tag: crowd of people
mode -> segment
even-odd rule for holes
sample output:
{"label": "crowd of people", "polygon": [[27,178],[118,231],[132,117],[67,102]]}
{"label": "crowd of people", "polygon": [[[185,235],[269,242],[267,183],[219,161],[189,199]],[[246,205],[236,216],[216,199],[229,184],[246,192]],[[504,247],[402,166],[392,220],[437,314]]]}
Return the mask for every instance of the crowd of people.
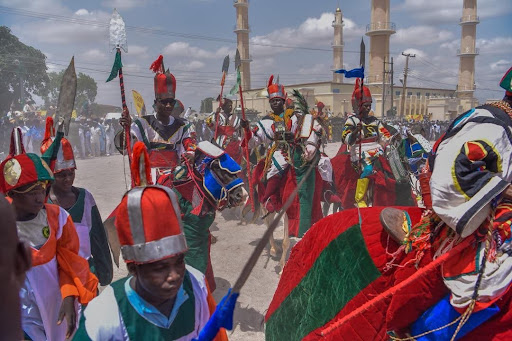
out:
{"label": "crowd of people", "polygon": [[[512,298],[507,292],[511,285],[511,170],[512,67],[500,84],[507,92],[502,101],[470,110],[450,125],[446,122],[381,120],[371,114],[372,93],[357,80],[352,96],[353,113],[343,118],[340,132],[320,101],[312,111],[300,92],[293,89],[291,100],[284,86],[271,76],[266,87],[272,112],[251,122],[233,113],[233,101],[220,97],[221,106],[203,121],[174,114],[176,100],[176,78],[164,67],[162,55],[150,67],[154,71],[155,113],[132,119],[125,108],[120,121],[79,117],[71,121],[67,137],[64,125],[48,115],[44,121],[32,111],[6,117],[3,140],[6,155],[0,166],[0,191],[6,196],[10,206],[0,197],[0,210],[4,210],[6,235],[18,248],[10,254],[15,266],[5,267],[11,273],[5,276],[19,292],[19,299],[11,302],[21,313],[21,323],[5,327],[21,333],[29,340],[124,340],[161,339],[176,340],[228,340],[224,329],[233,328],[233,313],[239,292],[229,292],[217,307],[211,294],[216,288],[210,254],[212,238],[209,229],[218,210],[244,204],[258,204],[264,215],[286,210],[289,234],[312,239],[309,229],[323,218],[320,202],[346,209],[385,206],[418,206],[410,181],[401,181],[389,148],[396,139],[407,162],[425,161],[414,173],[420,181],[426,220],[413,226],[407,213],[397,209],[380,220],[378,231],[385,229],[398,244],[392,263],[400,252],[417,252],[419,260],[430,247],[442,253],[449,247],[445,245],[471,237],[475,246],[466,255],[444,266],[452,272],[443,278],[456,314],[484,311],[494,305],[505,306]],[[93,196],[87,189],[74,186],[76,159],[109,155],[117,150],[130,152],[132,185],[108,220],[103,222]],[[121,253],[128,269],[128,276],[113,282],[112,254]],[[321,147],[338,138],[343,144],[335,158],[329,158]],[[122,127],[130,132],[125,140],[114,143],[116,133]],[[504,321],[512,320],[505,310]],[[437,139],[438,143],[432,148],[429,142]],[[431,241],[440,237],[439,246]],[[100,293],[98,285],[107,286]],[[431,233],[425,229],[433,223]],[[444,225],[443,234],[436,229]]]}

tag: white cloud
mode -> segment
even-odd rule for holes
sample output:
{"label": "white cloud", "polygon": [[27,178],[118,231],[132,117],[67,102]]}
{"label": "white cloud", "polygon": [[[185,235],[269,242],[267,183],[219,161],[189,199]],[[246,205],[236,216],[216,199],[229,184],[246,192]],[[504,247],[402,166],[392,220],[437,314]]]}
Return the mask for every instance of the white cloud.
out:
{"label": "white cloud", "polygon": [[133,45],[129,45],[128,48],[129,55],[133,57],[137,57],[144,58],[148,56],[148,47],[146,46]]}
{"label": "white cloud", "polygon": [[394,45],[396,43],[398,44],[415,45],[421,46],[444,42],[448,40],[453,38],[453,33],[449,31],[445,30],[441,30],[431,26],[413,26],[397,30],[395,35],[391,35],[391,41]]}
{"label": "white cloud", "polygon": [[182,57],[204,59],[215,59],[223,57],[228,54],[229,54],[230,50],[228,47],[222,47],[214,51],[209,51],[198,47],[192,46],[186,42],[175,42],[166,46],[163,50],[163,55],[171,57]]}
{"label": "white cloud", "polygon": [[312,75],[325,74],[327,69],[328,71],[330,68],[329,66],[319,63],[321,64],[315,64],[309,67],[304,67],[299,69],[298,73],[302,75]]}
{"label": "white cloud", "polygon": [[479,48],[481,54],[495,54],[504,53],[509,54],[512,49],[512,37],[496,37],[491,39],[477,39],[476,44],[477,48]]}
{"label": "white cloud", "polygon": [[102,61],[106,60],[106,54],[98,49],[93,49],[85,52],[77,56],[77,60],[85,62],[93,62]]}
{"label": "white cloud", "polygon": [[504,72],[508,70],[512,64],[512,60],[509,60],[501,59],[498,61],[490,64],[490,66],[491,70],[496,71]]}
{"label": "white cloud", "polygon": [[[288,52],[295,46],[306,47],[320,47],[329,49],[334,36],[334,31],[332,25],[334,18],[334,13],[323,13],[319,18],[307,18],[299,27],[293,28],[287,27],[276,30],[268,34],[253,37],[250,39],[251,45],[251,54],[255,58],[265,58],[275,56],[276,54]],[[345,25],[343,31],[343,37],[344,41],[349,41],[364,34],[364,29],[358,26],[348,17],[343,19]],[[292,48],[284,48],[280,46],[291,46]]]}
{"label": "white cloud", "polygon": [[[436,23],[449,23],[458,22],[462,14],[463,3],[459,0],[406,0],[397,9],[417,19],[431,24]],[[508,14],[508,13],[512,12],[512,2],[500,0],[479,0],[477,12],[481,19],[490,18]]]}
{"label": "white cloud", "polygon": [[83,44],[92,42],[96,43],[101,41],[108,42],[108,29],[103,25],[110,19],[110,14],[100,11],[88,11],[82,8],[69,16],[79,21],[73,23],[62,21],[58,21],[51,18],[45,20],[26,23],[22,25],[13,25],[13,30],[22,37],[28,40],[34,40],[39,43],[62,44],[70,44],[79,42]]}
{"label": "white cloud", "polygon": [[188,71],[192,71],[200,69],[204,67],[205,65],[205,63],[195,60],[193,60],[189,62],[181,62],[176,64],[175,68],[178,70]]}
{"label": "white cloud", "polygon": [[102,3],[102,6],[109,8],[113,8],[125,10],[131,9],[137,7],[142,7],[146,5],[148,1],[146,0],[107,0]]}

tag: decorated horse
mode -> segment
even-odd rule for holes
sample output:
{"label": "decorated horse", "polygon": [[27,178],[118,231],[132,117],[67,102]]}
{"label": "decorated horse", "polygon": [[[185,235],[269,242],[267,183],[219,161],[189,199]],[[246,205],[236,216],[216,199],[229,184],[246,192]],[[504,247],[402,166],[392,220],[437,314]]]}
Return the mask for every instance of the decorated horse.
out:
{"label": "decorated horse", "polygon": [[510,188],[512,173],[510,168],[512,144],[512,90],[508,84],[510,95],[507,100],[472,109],[455,120],[444,135],[434,146],[429,159],[426,186],[421,185],[425,207],[383,207],[351,208],[318,221],[292,250],[265,318],[267,340],[505,340],[512,338],[512,274],[511,240],[512,195]]}
{"label": "decorated horse", "polygon": [[[172,172],[165,173],[157,179],[157,184],[171,188],[178,195],[186,239],[189,250],[185,258],[186,263],[202,272],[207,278],[211,291],[215,291],[215,284],[210,257],[210,241],[211,237],[209,229],[215,218],[216,212],[230,207],[234,207],[244,204],[247,199],[247,193],[243,187],[243,181],[239,178],[240,167],[231,157],[222,150],[209,142],[205,141],[198,143],[192,163],[186,162]],[[145,144],[137,142],[134,146],[134,150],[131,170],[136,185],[150,181],[150,166]],[[108,233],[115,261],[117,266],[120,252],[119,244],[115,237],[116,233],[114,225],[117,207],[104,223]]]}

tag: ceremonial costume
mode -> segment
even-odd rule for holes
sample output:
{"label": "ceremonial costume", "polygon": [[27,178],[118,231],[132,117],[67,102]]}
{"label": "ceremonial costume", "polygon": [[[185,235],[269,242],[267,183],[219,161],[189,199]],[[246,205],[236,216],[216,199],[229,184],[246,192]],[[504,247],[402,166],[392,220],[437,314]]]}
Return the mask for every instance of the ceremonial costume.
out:
{"label": "ceremonial costume", "polygon": [[[68,213],[57,205],[45,204],[34,219],[23,221],[17,221],[18,235],[29,243],[32,249],[32,267],[26,274],[26,278],[20,293],[22,309],[22,326],[26,336],[34,340],[65,340],[67,328],[66,323],[57,325],[59,311],[63,299],[70,296],[76,296],[80,304],[88,304],[96,295],[98,280],[90,271],[86,260],[78,255],[79,251],[79,240],[73,223]],[[14,146],[16,140],[15,136],[20,134],[17,128],[13,131],[10,155],[0,165],[0,181],[2,193],[22,193],[17,189],[32,184],[23,194],[39,186],[46,187],[48,183],[53,181],[53,175],[46,162],[34,154],[25,154],[23,147],[20,143]]]}
{"label": "ceremonial costume", "polygon": [[[147,115],[137,119],[131,124],[131,134],[136,140],[144,143],[149,151],[151,167],[159,169],[162,171],[172,169],[181,164],[181,158],[185,153],[189,153],[193,154],[195,147],[195,141],[193,129],[191,124],[178,116],[169,116],[170,120],[168,124],[164,124],[158,120],[156,112],[151,115]],[[156,74],[154,80],[155,100],[175,100],[176,84],[176,80],[169,70],[165,71],[163,63],[163,57],[161,55],[150,67]]]}
{"label": "ceremonial costume", "polygon": [[[342,140],[348,149],[348,154],[339,154],[332,160],[333,166],[339,173],[335,180],[342,197],[342,205],[346,208],[355,206],[365,207],[371,203],[374,206],[397,205],[413,205],[410,187],[408,183],[398,184],[393,176],[392,170],[387,160],[384,156],[384,148],[391,138],[391,134],[382,122],[373,116],[364,116],[355,113],[347,117],[342,134]],[[371,94],[368,88],[363,85],[362,89],[359,78],[355,85],[351,103],[356,111],[360,111],[365,104],[372,102]],[[362,128],[356,137],[358,127]]]}
{"label": "ceremonial costume", "polygon": [[[72,189],[76,196],[76,202],[70,207],[63,207],[70,214],[76,229],[80,242],[80,248],[79,255],[89,261],[90,270],[98,277],[101,285],[106,285],[111,282],[113,275],[113,268],[110,251],[106,234],[100,214],[92,194],[84,188],[73,187]],[[69,141],[60,135],[58,139],[54,137],[53,121],[52,117],[47,117],[45,138],[42,142],[41,147],[41,154],[56,154],[55,158],[50,163],[50,167],[54,174],[67,170],[76,170],[76,163],[74,157],[73,149]],[[54,196],[50,194],[47,202],[58,204],[58,199]]]}
{"label": "ceremonial costume", "polygon": [[[230,156],[234,158],[237,163],[241,164],[242,158],[242,151],[240,147],[241,139],[241,121],[236,114],[228,113],[222,110],[218,114],[214,112],[207,117],[205,121],[207,125],[214,134],[217,133],[217,136],[214,142],[221,148],[225,150]],[[232,100],[224,98],[224,102]]]}
{"label": "ceremonial costume", "polygon": [[[291,162],[291,154],[293,145],[295,142],[295,133],[297,129],[298,119],[293,109],[288,109],[279,115],[271,113],[256,123],[248,143],[249,148],[253,149],[262,144],[268,146],[263,173],[264,178],[267,183],[265,193],[262,199],[264,203],[269,200],[275,207],[277,204],[277,190],[279,189],[281,178]],[[273,76],[271,76],[267,88],[269,99],[278,98],[285,100],[287,96],[284,86],[279,84],[273,83]]]}
{"label": "ceremonial costume", "polygon": [[[135,290],[136,278],[130,276],[117,281],[104,290],[99,297],[88,306],[83,315],[75,340],[191,340],[197,336],[206,323],[210,315],[208,290],[203,275],[187,265],[181,286],[177,290],[171,313],[167,316],[142,298]],[[143,264],[155,263],[186,253],[188,248],[184,234],[180,211],[176,194],[168,188],[161,186],[135,187],[126,194],[117,209],[116,225],[123,257],[126,263]],[[163,213],[166,219],[162,219]]]}

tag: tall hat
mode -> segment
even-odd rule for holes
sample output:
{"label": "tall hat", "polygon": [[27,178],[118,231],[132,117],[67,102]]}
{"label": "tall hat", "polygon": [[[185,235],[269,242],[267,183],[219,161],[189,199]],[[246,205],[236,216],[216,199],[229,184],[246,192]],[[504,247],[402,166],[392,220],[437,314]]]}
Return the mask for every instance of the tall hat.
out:
{"label": "tall hat", "polygon": [[154,76],[154,85],[155,97],[156,99],[165,98],[175,98],[176,86],[176,80],[174,76],[169,71],[169,69],[165,70],[163,60],[163,56],[161,55],[151,64],[150,69],[157,74]]}
{"label": "tall hat", "polygon": [[504,89],[506,90],[506,95],[512,97],[512,66],[505,74],[501,80],[500,82],[500,86]]}
{"label": "tall hat", "polygon": [[76,169],[76,164],[72,147],[70,141],[63,137],[56,139],[55,134],[54,121],[52,117],[47,117],[46,122],[46,126],[44,138],[41,144],[40,150],[42,155],[45,154],[51,159],[50,163],[50,167],[53,172],[56,173],[69,169]]}
{"label": "tall hat", "polygon": [[25,153],[24,147],[22,141],[22,133],[20,127],[15,127],[11,134],[11,142],[9,154],[5,160],[0,165],[0,191],[6,194],[12,190],[31,184],[35,186],[39,184],[46,186],[47,183],[54,180],[52,172],[44,160],[37,155],[32,153]]}
{"label": "tall hat", "polygon": [[180,210],[176,194],[167,187],[156,185],[151,185],[149,161],[145,145],[141,142],[137,142],[134,146],[134,153],[131,168],[136,186],[125,194],[120,204],[116,209],[117,213],[115,224],[123,257],[125,262],[141,264],[154,262],[183,253],[187,251],[187,247]]}
{"label": "tall hat", "polygon": [[320,101],[320,103],[319,101],[316,105],[319,110],[322,110],[325,106],[325,104],[324,103]]}
{"label": "tall hat", "polygon": [[359,110],[360,107],[365,103],[372,102],[372,98],[371,93],[368,87],[364,86],[363,86],[361,91],[361,84],[362,80],[359,78],[357,78],[354,86],[354,90],[352,96],[352,104],[353,108]]}
{"label": "tall hat", "polygon": [[277,83],[274,83],[274,75],[271,75],[269,79],[267,88],[268,96],[269,100],[273,98],[280,98],[284,100],[286,100],[287,96],[287,94],[283,85]]}

